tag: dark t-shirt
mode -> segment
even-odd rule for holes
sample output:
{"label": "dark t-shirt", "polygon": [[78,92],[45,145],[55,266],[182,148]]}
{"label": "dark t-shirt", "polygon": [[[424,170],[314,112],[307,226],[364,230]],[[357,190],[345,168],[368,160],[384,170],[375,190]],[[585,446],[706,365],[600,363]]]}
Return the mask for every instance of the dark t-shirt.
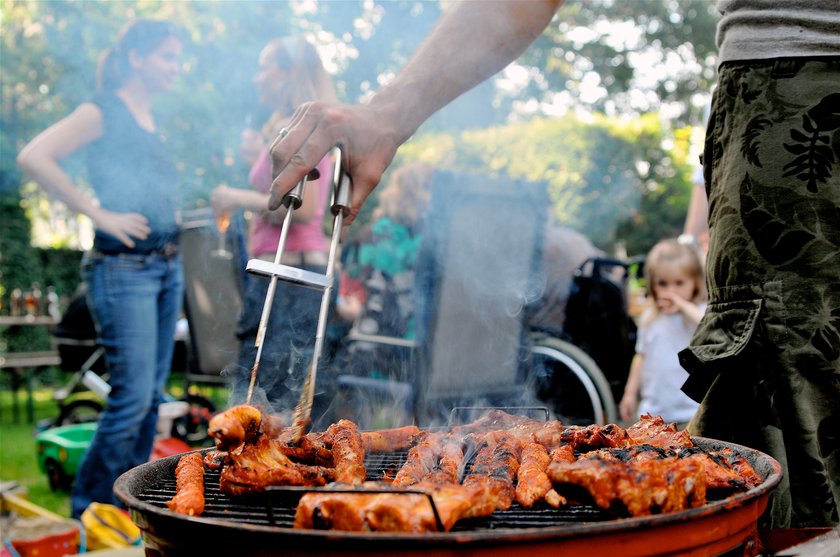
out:
{"label": "dark t-shirt", "polygon": [[96,248],[106,253],[121,252],[146,253],[160,248],[165,244],[177,240],[176,216],[179,176],[162,137],[157,132],[150,132],[140,127],[123,101],[113,92],[99,94],[91,101],[102,110],[104,135],[87,147],[87,164],[90,181],[102,207],[114,212],[132,212],[144,214],[153,233],[143,241],[137,240],[136,248],[129,248],[114,237],[100,230],[96,231],[94,243]]}

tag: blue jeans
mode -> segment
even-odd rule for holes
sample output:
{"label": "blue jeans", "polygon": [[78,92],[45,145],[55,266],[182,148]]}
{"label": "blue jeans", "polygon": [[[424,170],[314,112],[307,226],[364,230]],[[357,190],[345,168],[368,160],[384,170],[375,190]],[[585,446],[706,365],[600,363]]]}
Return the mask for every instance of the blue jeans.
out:
{"label": "blue jeans", "polygon": [[158,409],[170,370],[174,346],[175,326],[180,314],[183,292],[183,275],[180,256],[122,254],[104,255],[94,252],[82,261],[82,274],[88,288],[88,303],[96,325],[100,344],[105,348],[111,387],[106,408],[100,417],[98,427],[78,472],[71,499],[72,516],[78,518],[91,501],[116,504],[113,492],[113,485],[118,476],[131,468],[147,461],[150,456],[156,431]]}

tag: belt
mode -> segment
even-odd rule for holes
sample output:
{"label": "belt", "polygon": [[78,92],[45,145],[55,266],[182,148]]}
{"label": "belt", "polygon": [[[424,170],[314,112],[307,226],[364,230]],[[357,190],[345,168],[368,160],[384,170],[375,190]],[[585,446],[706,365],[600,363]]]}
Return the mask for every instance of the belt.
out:
{"label": "belt", "polygon": [[[328,254],[318,251],[307,251],[305,252],[284,252],[281,257],[280,263],[287,266],[300,267],[304,265],[313,266],[326,266],[328,262]],[[268,253],[255,256],[259,259],[266,261],[273,262],[275,258],[275,253]]]}
{"label": "belt", "polygon": [[162,246],[153,250],[143,251],[124,251],[102,250],[95,247],[90,250],[93,256],[128,256],[143,257],[153,255],[158,255],[168,259],[176,257],[179,253],[179,248],[178,244],[172,243],[167,243]]}

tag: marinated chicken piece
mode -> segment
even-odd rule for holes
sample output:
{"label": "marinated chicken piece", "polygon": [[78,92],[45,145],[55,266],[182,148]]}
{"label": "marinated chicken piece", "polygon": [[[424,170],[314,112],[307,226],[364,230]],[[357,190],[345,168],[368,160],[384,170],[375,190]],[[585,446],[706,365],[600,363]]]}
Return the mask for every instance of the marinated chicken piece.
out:
{"label": "marinated chicken piece", "polygon": [[491,513],[495,510],[507,510],[512,504],[515,498],[514,482],[519,468],[519,457],[521,453],[521,445],[515,437],[503,431],[497,431],[486,434],[484,438],[484,446],[479,448],[470,471],[463,481],[464,486],[481,489],[481,495],[468,512],[466,516],[484,516]]}
{"label": "marinated chicken piece", "polygon": [[409,450],[406,461],[396,475],[393,481],[394,486],[408,486],[416,484],[422,481],[435,467],[439,460],[443,447],[443,435],[434,433],[426,436],[416,445]]}
{"label": "marinated chicken piece", "polygon": [[[371,529],[366,523],[367,508],[375,501],[382,498],[384,494],[372,493],[347,493],[311,492],[303,495],[297,506],[293,527],[299,529],[337,530],[344,531],[367,531]],[[423,497],[408,494],[404,497]]]}
{"label": "marinated chicken piece", "polygon": [[[397,490],[389,493],[337,493],[321,492],[304,494],[298,505],[294,523],[295,528],[418,533],[439,531],[428,495],[413,493],[398,493],[399,489],[380,482],[365,482],[359,488]],[[480,496],[479,489],[458,485],[440,485],[423,482],[409,488],[431,495],[440,518],[443,531],[449,531],[459,519],[465,516],[476,498]]]}
{"label": "marinated chicken piece", "polygon": [[517,474],[516,497],[519,504],[525,508],[531,508],[537,501],[544,500],[552,506],[557,507],[565,502],[565,499],[554,490],[552,484],[545,471],[551,459],[545,447],[538,443],[533,442],[527,444],[523,449],[519,468]]}
{"label": "marinated chicken piece", "polygon": [[560,447],[563,443],[563,435],[566,429],[559,420],[553,420],[544,423],[541,427],[533,431],[533,441],[542,445],[549,451],[555,448]]}
{"label": "marinated chicken piece", "polygon": [[261,411],[253,406],[245,405],[237,405],[214,416],[210,421],[208,428],[209,435],[214,438],[218,450],[227,451],[231,450],[246,442],[253,440],[259,432],[262,421]]}
{"label": "marinated chicken piece", "polygon": [[630,516],[642,516],[664,512],[675,512],[705,504],[705,482],[703,465],[699,462],[669,457],[658,459],[621,461],[616,459],[606,459],[596,455],[581,458],[574,462],[551,461],[547,469],[547,474],[559,492],[563,484],[574,484],[587,490],[599,508],[618,510],[616,503],[621,503]]}
{"label": "marinated chicken piece", "polygon": [[230,463],[223,468],[220,477],[220,488],[223,492],[235,495],[263,490],[269,486],[291,485],[310,486],[321,486],[335,480],[335,469],[292,462],[283,452],[283,444],[277,440],[261,437],[254,443],[247,444],[228,454]]}
{"label": "marinated chicken piece", "polygon": [[725,489],[748,490],[761,484],[763,480],[745,458],[735,454],[731,449],[725,449],[718,451],[707,451],[694,447],[680,448],[676,454],[679,458],[703,461],[705,472],[705,484],[707,489]]}
{"label": "marinated chicken piece", "polygon": [[227,451],[210,450],[206,452],[203,462],[206,469],[214,471],[221,469],[225,463],[228,455]]}
{"label": "marinated chicken piece", "polygon": [[571,445],[563,445],[552,450],[549,454],[551,461],[572,462],[576,460],[574,452],[574,447]]}
{"label": "marinated chicken piece", "polygon": [[205,505],[204,486],[204,470],[203,459],[200,453],[195,452],[183,455],[179,460],[175,470],[176,480],[176,493],[172,500],[166,503],[169,509],[176,513],[192,516],[199,516],[203,513]]}
{"label": "marinated chicken piece", "polygon": [[364,462],[365,455],[362,445],[362,441],[356,424],[343,418],[328,428],[327,434],[332,437],[332,445],[333,463],[335,470],[335,481],[344,483],[359,484],[365,481],[366,473]]}
{"label": "marinated chicken piece", "polygon": [[375,431],[365,431],[361,432],[362,444],[366,454],[375,453],[382,453],[403,451],[408,449],[415,444],[423,433],[417,426],[412,425],[399,428],[390,429]]}
{"label": "marinated chicken piece", "polygon": [[605,447],[624,447],[631,444],[630,439],[625,430],[614,424],[609,424],[605,426],[595,424],[587,426],[571,426],[565,429],[562,434],[562,443],[572,445],[575,450],[587,450]]}
{"label": "marinated chicken piece", "polygon": [[482,433],[486,433],[491,431],[502,430],[508,431],[515,427],[525,424],[542,423],[522,415],[518,415],[510,414],[501,410],[492,410],[471,423],[452,427],[450,432],[456,436],[465,436],[469,434]]}
{"label": "marinated chicken piece", "polygon": [[464,454],[460,443],[449,440],[444,445],[441,451],[438,463],[433,470],[426,474],[423,481],[434,485],[451,484],[459,484],[464,465]]}
{"label": "marinated chicken piece", "polygon": [[749,489],[758,485],[763,481],[746,459],[737,455],[729,449],[708,452],[696,447],[684,447],[664,448],[652,445],[634,445],[627,448],[619,449],[603,449],[586,453],[580,459],[595,458],[624,462],[633,461],[658,460],[675,457],[682,460],[690,459],[703,464],[706,489]]}
{"label": "marinated chicken piece", "polygon": [[662,417],[646,414],[641,416],[640,420],[625,430],[630,439],[632,444],[643,444],[661,447],[693,447],[695,446],[689,434],[686,430],[678,430],[675,423],[666,424]]}

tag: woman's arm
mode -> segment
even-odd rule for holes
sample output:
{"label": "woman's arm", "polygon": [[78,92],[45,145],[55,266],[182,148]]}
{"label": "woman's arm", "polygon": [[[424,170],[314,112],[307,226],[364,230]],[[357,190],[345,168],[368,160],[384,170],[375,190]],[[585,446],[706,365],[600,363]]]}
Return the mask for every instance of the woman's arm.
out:
{"label": "woman's arm", "polygon": [[103,133],[102,113],[98,107],[90,102],[79,106],[74,112],[51,126],[28,143],[17,157],[18,165],[52,196],[66,204],[69,209],[88,216],[92,219],[98,228],[114,236],[129,247],[135,246],[133,238],[145,239],[151,231],[144,216],[136,213],[117,213],[100,208],[86,193],[76,186],[60,165],[60,161],[101,137]]}
{"label": "woman's arm", "polygon": [[[222,184],[213,190],[210,197],[211,205],[216,213],[241,209],[258,213],[264,217],[270,223],[276,226],[282,226],[286,215],[286,209],[283,205],[276,211],[267,210],[269,195],[255,190],[235,188]],[[315,216],[319,198],[316,184],[310,182],[305,189],[303,201],[300,207],[293,212],[292,223],[307,223]]]}

